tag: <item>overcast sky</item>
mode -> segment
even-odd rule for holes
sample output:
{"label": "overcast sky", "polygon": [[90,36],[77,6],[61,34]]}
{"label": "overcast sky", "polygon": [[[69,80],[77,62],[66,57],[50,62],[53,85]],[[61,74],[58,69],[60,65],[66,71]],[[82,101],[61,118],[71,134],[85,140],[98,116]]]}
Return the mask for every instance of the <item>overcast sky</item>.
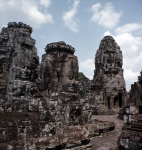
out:
{"label": "overcast sky", "polygon": [[127,90],[129,90],[132,83],[137,81],[137,77],[142,69],[142,0],[0,0],[0,28],[7,26],[8,22],[23,22],[31,26],[33,29],[32,37],[36,40],[36,46],[38,53],[40,57],[45,53],[44,49],[47,44],[51,42],[64,41],[68,44],[72,45],[76,50],[75,55],[78,56],[80,72],[83,72],[88,78],[92,79],[93,77],[95,67],[94,62],[95,55],[96,51],[99,47],[100,41],[105,35],[112,35],[118,44],[121,48],[123,55],[123,61],[124,77],[126,82]]}

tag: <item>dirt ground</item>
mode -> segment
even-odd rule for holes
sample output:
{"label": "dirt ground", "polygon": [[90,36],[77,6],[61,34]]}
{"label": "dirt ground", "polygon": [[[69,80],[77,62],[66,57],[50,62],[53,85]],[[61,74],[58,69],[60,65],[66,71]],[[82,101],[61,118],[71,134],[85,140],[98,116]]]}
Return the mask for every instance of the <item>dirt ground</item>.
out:
{"label": "dirt ground", "polygon": [[114,114],[116,115],[97,115],[92,117],[95,119],[96,119],[104,121],[111,121],[115,122],[115,130],[112,132],[108,134],[102,135],[101,135],[97,137],[92,138],[91,141],[92,146],[91,150],[116,150],[117,146],[117,142],[119,135],[120,135],[123,124],[123,120],[118,119],[118,114]]}

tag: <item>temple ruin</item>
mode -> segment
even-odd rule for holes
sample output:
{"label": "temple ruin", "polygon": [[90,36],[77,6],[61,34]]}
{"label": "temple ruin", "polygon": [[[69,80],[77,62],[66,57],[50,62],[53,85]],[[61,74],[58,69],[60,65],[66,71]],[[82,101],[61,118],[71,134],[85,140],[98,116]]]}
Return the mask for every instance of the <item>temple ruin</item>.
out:
{"label": "temple ruin", "polygon": [[0,35],[0,108],[0,116],[1,120],[0,127],[0,149],[5,150],[50,150],[71,149],[78,150],[76,149],[89,150],[91,146],[89,143],[90,141],[90,137],[100,133],[114,130],[115,127],[114,122],[105,122],[92,119],[92,108],[89,103],[89,98],[81,99],[77,91],[78,79],[78,58],[74,55],[75,49],[71,46],[62,41],[48,44],[45,48],[45,54],[43,54],[41,63],[39,63],[39,59],[37,55],[37,51],[35,45],[35,40],[31,38],[32,28],[29,26],[21,22],[18,23],[14,22],[10,22],[7,27],[2,28]]}
{"label": "temple ruin", "polygon": [[95,68],[92,86],[91,87],[91,92],[93,96],[93,99],[91,103],[93,106],[94,104],[95,114],[111,114],[120,110],[118,109],[121,108],[127,104],[126,95],[125,81],[123,75],[123,71],[122,67],[123,63],[122,51],[121,51],[119,46],[118,45],[115,41],[113,37],[109,36],[106,36],[101,40],[99,48],[96,53],[95,58]]}
{"label": "temple ruin", "polygon": [[23,23],[9,22],[7,27],[3,27],[0,36],[0,120],[0,150],[85,150],[93,150],[90,143],[91,137],[95,137],[102,136],[107,133],[111,133],[115,134],[115,122],[99,120],[93,118],[93,114],[106,115],[112,115],[119,112],[119,117],[124,119],[124,123],[121,134],[118,139],[118,150],[142,150],[142,72],[140,72],[140,76],[138,76],[138,81],[131,85],[131,90],[127,93],[125,86],[125,81],[123,75],[123,71],[122,67],[123,63],[123,56],[119,46],[111,36],[106,36],[101,40],[99,48],[96,53],[95,60],[95,68],[93,80],[89,80],[83,73],[79,73],[78,58],[74,54],[76,49],[63,41],[55,42],[47,44],[45,48],[45,54],[42,55],[42,59],[40,64],[35,45],[36,41],[31,37],[32,29],[30,26]]}

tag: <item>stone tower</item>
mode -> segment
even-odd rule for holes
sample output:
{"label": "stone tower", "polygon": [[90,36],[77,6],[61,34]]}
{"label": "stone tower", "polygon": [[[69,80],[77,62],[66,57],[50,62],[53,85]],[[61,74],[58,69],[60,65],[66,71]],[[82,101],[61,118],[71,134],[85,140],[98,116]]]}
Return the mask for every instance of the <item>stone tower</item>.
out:
{"label": "stone tower", "polygon": [[3,103],[3,106],[5,106],[5,111],[9,112],[10,111],[15,111],[13,112],[22,111],[26,111],[29,109],[29,105],[33,92],[37,90],[36,83],[35,84],[36,79],[38,76],[37,70],[39,63],[39,59],[37,55],[37,51],[35,47],[35,40],[31,38],[32,29],[30,26],[20,22],[18,24],[15,22],[9,22],[7,28],[3,27],[0,36],[0,60],[1,58],[0,65],[0,85],[1,83],[0,96],[1,100],[0,103]]}
{"label": "stone tower", "polygon": [[42,56],[41,69],[40,67],[41,78],[43,78],[44,88],[44,90],[48,90],[49,94],[51,92],[62,92],[73,93],[77,93],[78,77],[78,60],[76,56],[74,55],[75,49],[71,46],[62,41],[60,42],[53,43],[47,44],[47,45],[45,49],[46,52],[47,53]]}
{"label": "stone tower", "polygon": [[96,53],[95,58],[95,68],[94,75],[93,79],[92,92],[94,96],[94,107],[95,105],[97,111],[101,113],[103,113],[103,111],[112,110],[113,110],[116,108],[120,108],[124,105],[125,105],[124,99],[126,90],[125,89],[125,83],[123,75],[123,68],[122,70],[123,61],[122,50],[121,52],[120,48],[115,41],[113,37],[109,36],[106,36],[101,40],[99,48]]}
{"label": "stone tower", "polygon": [[[74,55],[75,49],[71,46],[62,41],[58,42],[47,44],[47,45],[45,49],[46,53],[42,55],[42,61],[40,67],[40,77],[42,80],[43,85],[44,89],[43,88],[44,93],[46,93],[51,100],[52,98],[52,104],[61,103],[56,105],[60,106],[60,110],[58,110],[55,106],[53,110],[52,110],[54,113],[49,112],[49,114],[56,114],[54,116],[58,121],[60,117],[56,115],[57,114],[57,110],[59,112],[64,111],[65,116],[61,115],[59,116],[65,117],[67,118],[61,118],[60,122],[62,122],[62,125],[75,125],[82,124],[86,120],[87,123],[88,114],[87,116],[88,112],[85,107],[85,103],[81,103],[80,100],[79,94],[77,93],[78,81],[78,60],[76,56]],[[87,119],[83,119],[84,116]],[[57,99],[58,96],[58,101]],[[81,113],[84,112],[83,114]]]}

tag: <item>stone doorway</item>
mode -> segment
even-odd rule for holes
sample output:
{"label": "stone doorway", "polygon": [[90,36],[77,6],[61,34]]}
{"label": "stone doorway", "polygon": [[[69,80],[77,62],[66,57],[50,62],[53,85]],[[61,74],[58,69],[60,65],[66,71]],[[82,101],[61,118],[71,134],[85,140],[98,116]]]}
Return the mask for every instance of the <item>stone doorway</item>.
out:
{"label": "stone doorway", "polygon": [[142,102],[142,93],[140,98],[141,104]]}
{"label": "stone doorway", "polygon": [[122,108],[122,93],[118,93],[118,98],[119,104],[119,108]]}
{"label": "stone doorway", "polygon": [[81,116],[81,109],[71,109],[70,114],[70,123],[73,125],[78,125],[78,120],[79,122],[78,118],[79,120],[79,116]]}
{"label": "stone doorway", "polygon": [[142,114],[142,106],[139,106],[139,114]]}
{"label": "stone doorway", "polygon": [[108,97],[107,101],[108,99],[108,109],[110,110],[111,109],[110,102],[110,97]]}
{"label": "stone doorway", "polygon": [[115,97],[114,100],[114,107],[118,107],[118,97]]}

